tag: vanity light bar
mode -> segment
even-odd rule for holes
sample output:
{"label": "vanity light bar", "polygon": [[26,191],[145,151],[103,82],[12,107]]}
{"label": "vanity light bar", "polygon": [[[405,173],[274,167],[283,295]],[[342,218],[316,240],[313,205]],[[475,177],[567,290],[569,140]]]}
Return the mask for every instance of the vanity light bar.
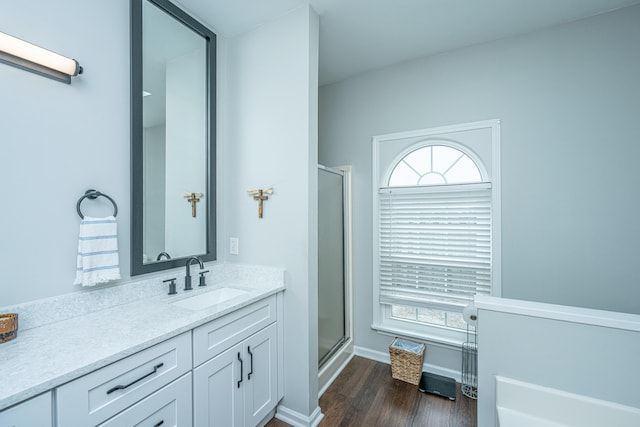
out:
{"label": "vanity light bar", "polygon": [[2,32],[0,32],[0,62],[69,84],[71,76],[75,76],[82,73],[82,68],[76,60],[68,58],[48,50],[19,39]]}

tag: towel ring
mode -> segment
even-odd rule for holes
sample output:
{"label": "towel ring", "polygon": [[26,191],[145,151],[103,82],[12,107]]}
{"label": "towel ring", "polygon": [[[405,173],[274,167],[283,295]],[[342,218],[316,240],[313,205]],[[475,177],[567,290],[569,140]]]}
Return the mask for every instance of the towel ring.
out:
{"label": "towel ring", "polygon": [[84,215],[82,213],[80,208],[82,201],[86,198],[92,199],[96,199],[97,197],[102,196],[108,199],[112,203],[114,207],[114,211],[113,216],[116,217],[118,210],[116,202],[112,198],[105,194],[93,189],[88,189],[82,197],[78,200],[76,208],[77,208],[77,212],[81,219],[84,219]]}

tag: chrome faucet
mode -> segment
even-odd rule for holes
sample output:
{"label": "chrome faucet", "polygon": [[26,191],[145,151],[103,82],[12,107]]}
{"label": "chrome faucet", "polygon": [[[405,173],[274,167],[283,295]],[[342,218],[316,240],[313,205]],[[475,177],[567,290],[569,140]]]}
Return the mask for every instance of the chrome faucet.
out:
{"label": "chrome faucet", "polygon": [[185,291],[192,290],[191,281],[190,266],[193,261],[197,261],[202,271],[204,269],[204,265],[202,261],[199,257],[195,256],[192,256],[187,260],[186,264],[186,268],[185,285],[184,289]]}
{"label": "chrome faucet", "polygon": [[171,258],[171,256],[166,252],[162,252],[157,256],[156,261],[159,261],[164,257],[168,260],[172,259]]}

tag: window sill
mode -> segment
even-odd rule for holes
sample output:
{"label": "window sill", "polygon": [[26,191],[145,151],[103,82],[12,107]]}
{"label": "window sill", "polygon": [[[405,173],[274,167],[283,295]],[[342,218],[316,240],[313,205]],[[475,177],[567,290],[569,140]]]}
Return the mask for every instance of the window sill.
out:
{"label": "window sill", "polygon": [[[444,337],[435,333],[426,333],[420,332],[399,326],[394,326],[378,323],[372,323],[371,328],[379,333],[391,336],[399,336],[416,339],[430,344],[450,349],[460,350],[462,343],[467,341],[466,337],[466,333],[460,332],[452,332],[452,335],[456,335],[456,337]],[[431,329],[433,328],[425,327],[425,329]]]}

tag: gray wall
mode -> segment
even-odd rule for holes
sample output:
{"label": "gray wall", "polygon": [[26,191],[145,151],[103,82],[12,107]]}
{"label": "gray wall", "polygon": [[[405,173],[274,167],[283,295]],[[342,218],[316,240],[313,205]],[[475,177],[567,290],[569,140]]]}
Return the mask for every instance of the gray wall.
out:
{"label": "gray wall", "polygon": [[[239,255],[226,255],[231,262],[279,266],[286,267],[286,290],[284,294],[284,334],[285,394],[283,405],[307,418],[318,407],[317,384],[317,317],[317,100],[318,16],[307,6],[302,6],[289,14],[256,30],[229,40],[228,53],[227,122],[228,142],[221,155],[222,163],[226,165],[222,186],[224,191],[220,204],[227,215],[224,242],[228,245],[229,237],[239,237]],[[265,188],[273,186],[274,192],[264,204],[263,219],[258,218],[258,204],[246,190]]]}
{"label": "gray wall", "polygon": [[[640,372],[637,368],[640,349],[640,333],[637,329],[637,320],[628,315],[616,316],[590,310],[575,310],[567,321],[554,313],[559,307],[542,304],[530,304],[530,312],[524,312],[512,306],[510,301],[504,301],[505,313],[502,307],[478,310],[479,345],[478,360],[478,427],[491,427],[495,425],[495,375],[633,407],[640,407],[637,385],[640,380]],[[619,324],[627,325],[627,329],[603,326],[619,320]],[[538,402],[529,402],[533,411],[541,409]],[[611,425],[622,425],[612,421]]]}
{"label": "gray wall", "polygon": [[[501,119],[502,153],[502,295],[511,298],[634,313],[640,313],[640,271],[636,268],[638,261],[640,202],[640,168],[636,165],[640,156],[640,54],[640,7],[636,6],[523,36],[488,43],[374,71],[320,89],[319,162],[328,165],[353,164],[355,345],[385,351],[390,339],[370,331],[372,316],[372,240],[371,137],[375,135],[496,118]],[[447,354],[429,356],[426,361],[459,369],[459,358],[453,365]]]}
{"label": "gray wall", "polygon": [[[32,0],[28,2],[3,2],[0,17],[0,28],[4,32],[77,59],[84,68],[84,73],[67,85],[0,63],[0,241],[0,267],[2,274],[0,289],[0,306],[71,292],[80,288],[72,285],[75,275],[79,218],[75,211],[76,202],[88,188],[98,189],[112,197],[119,204],[118,223],[121,272],[124,280],[129,276],[130,194],[129,73],[129,1],[106,2],[65,0],[64,4],[43,0]],[[82,207],[86,215],[101,216],[113,213],[108,201],[101,198],[94,201],[84,201]]]}

